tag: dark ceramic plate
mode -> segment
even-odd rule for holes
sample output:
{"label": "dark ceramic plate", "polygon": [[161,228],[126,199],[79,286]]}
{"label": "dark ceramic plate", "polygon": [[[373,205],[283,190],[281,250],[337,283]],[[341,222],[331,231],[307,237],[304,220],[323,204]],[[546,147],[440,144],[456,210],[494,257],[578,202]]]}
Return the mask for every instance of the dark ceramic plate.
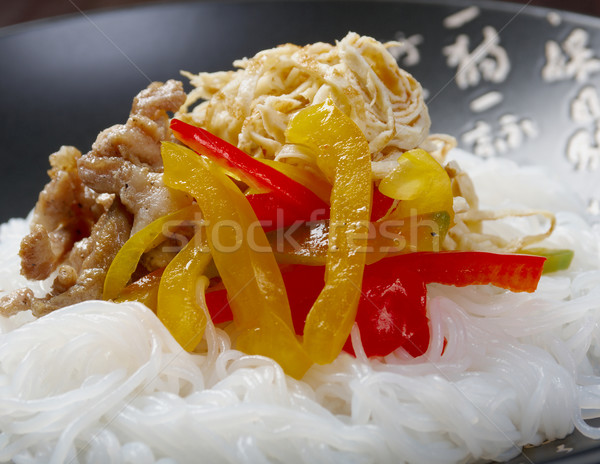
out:
{"label": "dark ceramic plate", "polygon": [[[229,69],[233,60],[285,42],[304,43],[341,39],[348,31],[369,35],[381,41],[402,40],[406,47],[394,50],[400,64],[416,76],[427,90],[434,131],[455,134],[461,146],[481,156],[505,156],[523,163],[548,164],[576,189],[586,203],[591,220],[599,221],[600,111],[600,20],[579,15],[502,3],[454,0],[422,1],[188,3],[147,6],[41,21],[0,30],[0,96],[1,221],[28,214],[46,180],[47,156],[65,143],[86,152],[101,129],[126,120],[132,97],[151,81],[178,77],[181,68],[194,72]],[[524,451],[513,463],[600,463],[600,445],[575,434],[564,440]]]}

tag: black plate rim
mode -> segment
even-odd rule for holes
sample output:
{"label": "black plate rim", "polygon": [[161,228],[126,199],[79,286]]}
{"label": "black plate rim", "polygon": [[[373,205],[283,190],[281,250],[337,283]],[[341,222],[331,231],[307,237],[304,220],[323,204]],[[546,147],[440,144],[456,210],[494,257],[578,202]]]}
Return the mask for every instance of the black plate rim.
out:
{"label": "black plate rim", "polygon": [[232,5],[257,4],[303,3],[310,4],[361,3],[378,4],[417,3],[421,4],[447,7],[452,6],[468,7],[475,6],[487,11],[495,11],[512,13],[516,15],[524,14],[536,17],[544,17],[553,12],[559,13],[565,20],[600,28],[600,17],[585,14],[571,11],[543,6],[517,3],[510,1],[488,0],[479,0],[475,3],[471,0],[417,0],[365,0],[181,0],[172,2],[156,0],[143,3],[110,7],[96,8],[84,11],[76,11],[46,18],[42,18],[0,27],[0,40],[6,36],[26,33],[30,30],[42,27],[51,27],[58,23],[72,21],[92,19],[97,16],[141,9],[158,9],[167,8],[178,5],[194,5],[205,4],[209,5],[228,4]]}

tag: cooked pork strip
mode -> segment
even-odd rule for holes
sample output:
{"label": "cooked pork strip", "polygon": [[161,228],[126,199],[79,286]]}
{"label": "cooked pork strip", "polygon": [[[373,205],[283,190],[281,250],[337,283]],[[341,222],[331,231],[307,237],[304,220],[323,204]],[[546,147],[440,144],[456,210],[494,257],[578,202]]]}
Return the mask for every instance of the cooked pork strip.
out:
{"label": "cooked pork strip", "polygon": [[63,147],[50,157],[50,181],[41,193],[35,208],[30,232],[21,243],[22,274],[29,279],[45,279],[58,269],[52,290],[45,298],[34,298],[32,292],[22,289],[0,299],[0,313],[9,314],[29,308],[36,317],[77,302],[101,297],[105,275],[115,255],[132,233],[138,230],[157,218],[192,202],[187,195],[168,189],[162,182],[163,169],[160,148],[162,141],[171,139],[168,113],[177,111],[186,98],[182,83],[174,80],[164,83],[154,82],[134,98],[129,118],[125,124],[112,126],[100,133],[90,151],[84,155],[72,147]]}
{"label": "cooked pork strip", "polygon": [[181,82],[170,80],[163,84],[156,82],[138,94],[133,101],[131,113],[125,124],[113,126],[100,133],[90,152],[81,157],[78,161],[79,176],[87,186],[99,193],[112,193],[118,195],[128,211],[134,215],[133,233],[168,212],[190,203],[190,199],[184,195],[166,188],[162,182],[162,161],[160,151],[161,141],[170,139],[168,112],[174,112],[182,105],[186,97]]}
{"label": "cooked pork strip", "polygon": [[22,274],[27,278],[40,280],[48,277],[67,254],[75,242],[89,235],[91,228],[106,209],[96,201],[97,194],[82,183],[77,171],[77,160],[81,157],[81,153],[73,147],[62,147],[59,151],[50,156],[51,168],[48,173],[51,179],[40,194],[34,211],[30,234],[24,238],[21,245],[20,254],[22,261]]}
{"label": "cooked pork strip", "polygon": [[118,196],[128,211],[134,215],[134,224],[132,232],[136,232],[157,218],[191,203],[191,199],[181,192],[169,189],[162,183],[162,172],[154,172],[146,165],[137,165],[130,161],[117,157],[105,157],[84,155],[79,162],[79,174],[84,183],[98,192],[112,193]]}
{"label": "cooked pork strip", "polygon": [[105,277],[109,267],[118,251],[129,238],[131,227],[131,216],[120,203],[117,199],[108,211],[102,215],[93,228],[89,238],[82,239],[88,243],[85,248],[88,253],[81,262],[79,272],[73,267],[67,264],[62,265],[54,282],[52,291],[45,298],[33,298],[30,307],[34,316],[38,317],[60,308],[83,301],[93,299],[101,299]]}

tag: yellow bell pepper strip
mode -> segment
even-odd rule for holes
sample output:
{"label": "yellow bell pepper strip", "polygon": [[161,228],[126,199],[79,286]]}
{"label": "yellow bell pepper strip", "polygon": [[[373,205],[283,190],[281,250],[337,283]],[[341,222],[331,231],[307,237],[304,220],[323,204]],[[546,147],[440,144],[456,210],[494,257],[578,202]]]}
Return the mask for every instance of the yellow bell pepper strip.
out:
{"label": "yellow bell pepper strip", "polygon": [[103,291],[103,299],[107,300],[117,298],[126,286],[137,267],[140,259],[143,254],[153,248],[165,239],[165,227],[178,222],[193,220],[200,211],[196,205],[191,205],[157,219],[130,237],[124,245],[118,252],[110,266],[105,279]]}
{"label": "yellow bell pepper strip", "polygon": [[207,241],[214,261],[226,290],[236,326],[240,331],[238,343],[247,353],[267,356],[277,361],[287,373],[300,379],[312,364],[294,333],[290,309],[281,274],[263,230],[246,197],[221,168],[207,158],[198,156],[191,150],[173,143],[163,142],[161,151],[164,165],[164,181],[167,186],[187,192],[196,199],[206,222]]}
{"label": "yellow bell pepper strip", "polygon": [[197,303],[197,291],[199,279],[205,291],[208,284],[208,279],[202,275],[212,258],[206,242],[204,227],[200,229],[179,253],[167,265],[161,278],[157,296],[157,316],[181,346],[188,351],[192,351],[202,339],[206,325],[207,317],[204,311]]}
{"label": "yellow bell pepper strip", "polygon": [[446,171],[429,153],[421,149],[414,149],[404,153],[398,160],[398,167],[381,180],[379,187],[380,192],[387,196],[401,201],[394,213],[394,217],[399,218],[438,211],[448,211],[453,225],[454,217],[451,181]]}
{"label": "yellow bell pepper strip", "polygon": [[535,248],[528,248],[518,251],[518,253],[537,256],[541,256],[546,258],[543,269],[543,274],[555,272],[568,269],[570,267],[574,254],[573,250],[565,249],[554,249],[539,247]]}
{"label": "yellow bell pepper strip", "polygon": [[307,316],[304,332],[303,345],[313,361],[320,364],[331,363],[341,351],[354,323],[365,263],[365,253],[360,251],[366,246],[372,194],[371,159],[368,144],[360,128],[329,100],[321,104],[308,107],[296,114],[290,122],[286,131],[287,142],[306,146],[315,153],[318,167],[332,184],[330,221],[325,285]]}
{"label": "yellow bell pepper strip", "polygon": [[284,225],[288,225],[298,220],[306,221],[311,219],[315,211],[328,211],[328,204],[309,189],[267,164],[263,163],[243,152],[234,146],[203,129],[186,123],[174,118],[169,125],[175,137],[190,148],[213,161],[248,185],[252,192],[259,192],[270,193],[270,197],[266,199],[262,198],[260,194],[253,193],[249,199],[259,219],[264,222],[269,221],[276,222],[278,218],[272,216],[273,208],[264,208],[274,202],[280,211],[284,212]]}
{"label": "yellow bell pepper strip", "polygon": [[[371,264],[389,255],[419,251],[439,251],[450,225],[450,215],[445,211],[429,213],[400,220],[394,220],[371,223],[366,250],[366,264]],[[280,229],[268,232],[267,236],[278,262],[289,264],[326,265],[328,247],[329,231],[329,220],[323,220],[293,226],[288,229]]]}
{"label": "yellow bell pepper strip", "polygon": [[114,300],[115,302],[136,301],[145,305],[154,312],[156,312],[158,289],[164,268],[160,268],[144,276],[130,284],[121,291],[118,297]]}

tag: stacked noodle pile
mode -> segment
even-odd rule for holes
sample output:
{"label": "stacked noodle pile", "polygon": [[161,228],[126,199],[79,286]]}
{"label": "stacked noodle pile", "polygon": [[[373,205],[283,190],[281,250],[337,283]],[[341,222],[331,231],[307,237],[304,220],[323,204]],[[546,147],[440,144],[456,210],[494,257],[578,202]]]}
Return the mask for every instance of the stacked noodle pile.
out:
{"label": "stacked noodle pile", "polygon": [[[451,463],[487,459],[505,459],[518,454],[521,446],[567,435],[574,425],[588,435],[600,438],[600,432],[585,425],[580,417],[600,408],[598,359],[600,344],[600,232],[581,219],[579,202],[545,172],[516,167],[506,160],[479,160],[457,151],[455,155],[471,174],[485,208],[516,207],[527,197],[530,207],[551,209],[557,213],[557,229],[547,244],[576,250],[571,270],[543,277],[535,294],[515,294],[486,286],[459,288],[429,285],[429,310],[433,335],[429,353],[415,361],[398,351],[383,359],[366,360],[360,355],[359,334],[353,331],[358,360],[343,353],[332,365],[312,367],[301,382],[284,376],[280,368],[269,359],[247,356],[231,349],[227,334],[210,326],[202,353],[184,353],[150,311],[139,305],[90,302],[66,308],[29,323],[25,313],[1,320],[0,351],[0,460],[19,463],[78,462],[182,463],[198,461],[200,455],[205,462],[376,462]],[[3,291],[19,287],[17,251],[19,236],[27,232],[26,221],[15,220],[1,228],[0,280]],[[505,234],[538,226],[534,217],[502,220],[488,225]]]}

